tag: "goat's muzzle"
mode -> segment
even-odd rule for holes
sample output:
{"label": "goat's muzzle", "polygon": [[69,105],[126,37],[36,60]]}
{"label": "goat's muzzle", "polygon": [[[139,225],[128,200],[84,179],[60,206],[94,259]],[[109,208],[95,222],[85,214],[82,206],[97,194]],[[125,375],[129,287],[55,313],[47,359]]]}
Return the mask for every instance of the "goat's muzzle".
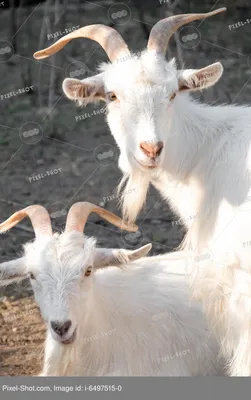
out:
{"label": "goat's muzzle", "polygon": [[159,157],[163,149],[164,145],[162,141],[158,141],[157,143],[141,142],[140,145],[140,147],[143,153],[151,160],[155,161],[156,158]]}
{"label": "goat's muzzle", "polygon": [[68,336],[69,332],[72,326],[72,324],[71,320],[68,320],[64,322],[55,321],[51,321],[50,324],[51,327],[53,331],[57,336],[56,336],[58,341],[63,344],[69,344],[73,343],[76,337],[76,328],[73,332],[69,338]]}

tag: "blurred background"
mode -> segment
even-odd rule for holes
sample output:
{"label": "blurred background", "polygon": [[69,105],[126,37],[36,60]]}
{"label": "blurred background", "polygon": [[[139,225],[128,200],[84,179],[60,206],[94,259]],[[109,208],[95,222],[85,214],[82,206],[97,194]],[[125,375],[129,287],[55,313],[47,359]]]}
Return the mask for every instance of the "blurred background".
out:
{"label": "blurred background", "polygon": [[[118,201],[115,190],[121,176],[117,163],[119,151],[107,127],[104,104],[89,105],[85,108],[79,108],[64,96],[61,87],[65,77],[83,78],[95,74],[98,65],[107,60],[106,54],[96,42],[84,39],[74,40],[55,56],[39,61],[33,59],[33,52],[48,46],[67,33],[89,24],[100,23],[116,28],[122,35],[132,51],[137,52],[145,48],[150,30],[158,20],[174,14],[204,12],[226,6],[227,12],[203,21],[197,21],[180,29],[172,38],[168,49],[167,58],[176,57],[179,67],[199,68],[219,60],[224,66],[224,75],[214,87],[196,95],[203,101],[213,104],[224,103],[249,103],[251,83],[251,5],[249,0],[140,0],[109,1],[59,0],[36,1],[28,0],[0,0],[0,208],[0,221],[4,220],[14,212],[30,204],[42,204],[49,210],[55,230],[63,229],[67,210],[74,202],[88,200],[119,214]],[[0,374],[27,374],[36,373],[40,365],[37,347],[43,340],[44,329],[34,304],[29,286],[26,282],[23,286],[11,286],[6,289],[0,289]],[[153,255],[170,251],[179,245],[185,232],[180,222],[155,190],[151,188],[146,204],[137,221],[140,228],[140,235],[132,237],[94,216],[88,221],[86,233],[97,237],[100,246],[133,248],[149,242],[153,242]],[[25,220],[0,238],[1,261],[9,260],[20,255],[24,243],[34,237],[29,220]]]}

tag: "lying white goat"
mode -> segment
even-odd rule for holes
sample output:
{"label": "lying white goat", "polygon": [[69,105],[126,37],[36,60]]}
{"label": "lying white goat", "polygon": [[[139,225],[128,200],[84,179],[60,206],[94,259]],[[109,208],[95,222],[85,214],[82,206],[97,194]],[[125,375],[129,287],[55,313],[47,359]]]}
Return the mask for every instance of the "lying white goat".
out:
{"label": "lying white goat", "polygon": [[[251,147],[251,108],[231,105],[213,106],[198,103],[190,97],[189,92],[205,89],[215,84],[222,75],[223,67],[219,62],[197,70],[178,70],[174,61],[167,62],[164,57],[169,40],[177,29],[188,22],[209,17],[225,10],[221,9],[206,14],[177,15],[160,21],[152,28],[146,50],[140,55],[131,54],[121,36],[111,28],[100,25],[85,27],[62,38],[50,47],[35,54],[35,58],[44,58],[58,51],[75,37],[86,37],[98,41],[106,51],[112,63],[103,65],[100,74],[83,80],[69,79],[64,80],[63,89],[68,97],[82,103],[100,100],[107,101],[108,121],[112,133],[121,151],[119,165],[128,180],[124,190],[123,207],[124,215],[133,222],[145,201],[149,184],[154,184],[188,228],[185,244],[194,250],[196,264],[194,284],[194,291],[204,303],[214,327],[218,329],[224,350],[232,357],[231,375],[251,375],[251,278]],[[202,254],[208,251],[212,256],[206,260]]]}
{"label": "lying white goat", "polygon": [[[26,245],[23,259],[0,264],[0,282],[4,284],[29,276],[35,295],[44,319],[48,325],[45,353],[45,360],[42,375],[51,376],[82,375],[161,376],[223,375],[223,365],[218,353],[219,347],[208,330],[200,307],[195,304],[189,305],[189,290],[184,277],[184,260],[180,257],[175,261],[168,257],[159,257],[145,258],[140,261],[133,261],[150,252],[151,244],[134,251],[96,248],[94,239],[85,237],[82,232],[89,214],[95,212],[117,226],[134,231],[136,226],[124,224],[119,218],[105,210],[89,203],[77,203],[71,207],[67,220],[65,232],[61,234],[53,234],[48,213],[42,206],[31,206],[16,213],[0,225],[0,230],[8,230],[27,215],[31,218],[36,235],[36,240]],[[183,269],[175,271],[181,261]]]}

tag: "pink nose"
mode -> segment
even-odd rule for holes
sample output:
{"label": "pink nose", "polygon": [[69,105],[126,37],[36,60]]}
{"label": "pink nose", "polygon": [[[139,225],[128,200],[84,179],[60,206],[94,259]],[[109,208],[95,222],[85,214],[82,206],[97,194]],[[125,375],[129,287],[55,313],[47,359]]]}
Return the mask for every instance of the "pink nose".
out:
{"label": "pink nose", "polygon": [[152,160],[153,160],[161,154],[163,147],[163,143],[164,142],[160,141],[154,144],[147,142],[142,142],[140,143],[140,147],[144,154]]}

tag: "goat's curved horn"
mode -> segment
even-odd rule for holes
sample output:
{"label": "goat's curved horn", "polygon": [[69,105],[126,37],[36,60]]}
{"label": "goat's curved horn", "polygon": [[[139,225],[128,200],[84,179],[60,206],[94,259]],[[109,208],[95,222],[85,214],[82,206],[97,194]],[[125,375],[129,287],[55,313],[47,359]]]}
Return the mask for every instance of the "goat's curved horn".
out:
{"label": "goat's curved horn", "polygon": [[193,14],[182,14],[169,17],[161,20],[153,26],[152,30],[151,30],[148,42],[148,47],[147,45],[148,50],[157,52],[165,55],[168,45],[169,41],[171,37],[181,26],[198,19],[204,19],[225,11],[226,11],[226,8],[221,8],[207,13]]}
{"label": "goat's curved horn", "polygon": [[52,231],[51,222],[49,214],[43,206],[39,205],[32,205],[18,211],[12,215],[6,220],[0,224],[0,232],[5,232],[13,227],[26,217],[29,217],[35,232],[36,237],[43,235],[47,235],[52,236]]}
{"label": "goat's curved horn", "polygon": [[117,31],[110,27],[104,25],[98,24],[83,27],[75,31],[68,34],[60,39],[49,47],[45,49],[38,51],[34,54],[34,59],[42,59],[46,58],[62,49],[67,43],[74,39],[79,38],[87,38],[98,42],[103,48],[106,52],[110,60],[113,62],[122,56],[131,54],[125,42],[121,36]]}
{"label": "goat's curved horn", "polygon": [[93,212],[99,215],[104,219],[123,230],[126,230],[131,232],[135,232],[139,229],[136,225],[128,223],[109,211],[93,204],[88,202],[78,202],[71,206],[67,218],[65,230],[69,232],[70,231],[75,230],[83,233],[89,214]]}

